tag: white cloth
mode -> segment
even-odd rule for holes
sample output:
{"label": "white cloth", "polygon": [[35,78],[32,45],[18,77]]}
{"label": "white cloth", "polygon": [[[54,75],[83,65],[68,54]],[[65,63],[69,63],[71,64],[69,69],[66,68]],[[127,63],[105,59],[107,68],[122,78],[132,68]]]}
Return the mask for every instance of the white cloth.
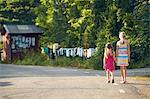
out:
{"label": "white cloth", "polygon": [[79,48],[78,50],[78,54],[81,58],[83,56],[83,52],[84,52],[83,48]]}
{"label": "white cloth", "polygon": [[[77,47],[79,48],[61,48],[58,50],[57,51],[57,55],[60,56],[58,55],[63,55],[67,57],[73,56],[72,57],[76,56],[83,57],[84,53],[84,50],[86,49],[81,48]],[[99,50],[96,48],[90,48],[88,49],[87,50],[87,58],[89,58],[93,56],[94,54],[95,53]],[[55,52],[56,52],[56,51],[55,50]]]}
{"label": "white cloth", "polygon": [[70,53],[68,47],[66,50],[66,57],[70,57]]}
{"label": "white cloth", "polygon": [[63,55],[63,48],[61,48],[59,49],[60,55]]}
{"label": "white cloth", "polygon": [[71,52],[71,56],[74,57],[75,56],[74,53],[74,48],[70,48]]}
{"label": "white cloth", "polygon": [[92,52],[90,47],[87,51],[87,58],[90,58],[92,56]]}

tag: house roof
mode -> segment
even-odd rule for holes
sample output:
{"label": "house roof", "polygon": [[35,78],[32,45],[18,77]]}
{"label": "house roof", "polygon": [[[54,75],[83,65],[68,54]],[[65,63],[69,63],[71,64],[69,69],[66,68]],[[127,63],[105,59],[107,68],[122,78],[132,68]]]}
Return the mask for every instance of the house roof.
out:
{"label": "house roof", "polygon": [[4,28],[8,34],[40,34],[44,32],[38,27],[34,25],[4,25],[3,24]]}

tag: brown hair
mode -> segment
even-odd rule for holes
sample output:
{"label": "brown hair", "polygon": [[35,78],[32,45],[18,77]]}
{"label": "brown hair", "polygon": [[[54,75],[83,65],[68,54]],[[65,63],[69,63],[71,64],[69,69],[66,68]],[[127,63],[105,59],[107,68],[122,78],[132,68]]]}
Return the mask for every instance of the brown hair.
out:
{"label": "brown hair", "polygon": [[112,49],[113,49],[113,48],[111,43],[107,43],[105,47],[105,48]]}

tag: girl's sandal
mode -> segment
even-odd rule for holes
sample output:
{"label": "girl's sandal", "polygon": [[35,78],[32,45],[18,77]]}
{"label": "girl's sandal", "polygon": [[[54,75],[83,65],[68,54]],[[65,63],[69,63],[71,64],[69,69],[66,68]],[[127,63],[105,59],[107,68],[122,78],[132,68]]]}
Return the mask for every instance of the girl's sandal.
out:
{"label": "girl's sandal", "polygon": [[126,81],[122,81],[119,83],[123,84],[128,83]]}
{"label": "girl's sandal", "polygon": [[112,79],[112,83],[115,83],[114,80],[115,79]]}

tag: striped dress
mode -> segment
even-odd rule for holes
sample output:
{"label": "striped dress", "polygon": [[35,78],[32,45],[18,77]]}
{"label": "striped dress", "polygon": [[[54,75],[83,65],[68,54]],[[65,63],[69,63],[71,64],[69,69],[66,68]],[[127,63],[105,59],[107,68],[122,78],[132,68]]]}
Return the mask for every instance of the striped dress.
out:
{"label": "striped dress", "polygon": [[124,44],[120,44],[116,45],[118,46],[118,55],[117,59],[118,57],[117,66],[128,66],[129,65],[128,60],[129,59],[128,54],[128,46],[125,42]]}

